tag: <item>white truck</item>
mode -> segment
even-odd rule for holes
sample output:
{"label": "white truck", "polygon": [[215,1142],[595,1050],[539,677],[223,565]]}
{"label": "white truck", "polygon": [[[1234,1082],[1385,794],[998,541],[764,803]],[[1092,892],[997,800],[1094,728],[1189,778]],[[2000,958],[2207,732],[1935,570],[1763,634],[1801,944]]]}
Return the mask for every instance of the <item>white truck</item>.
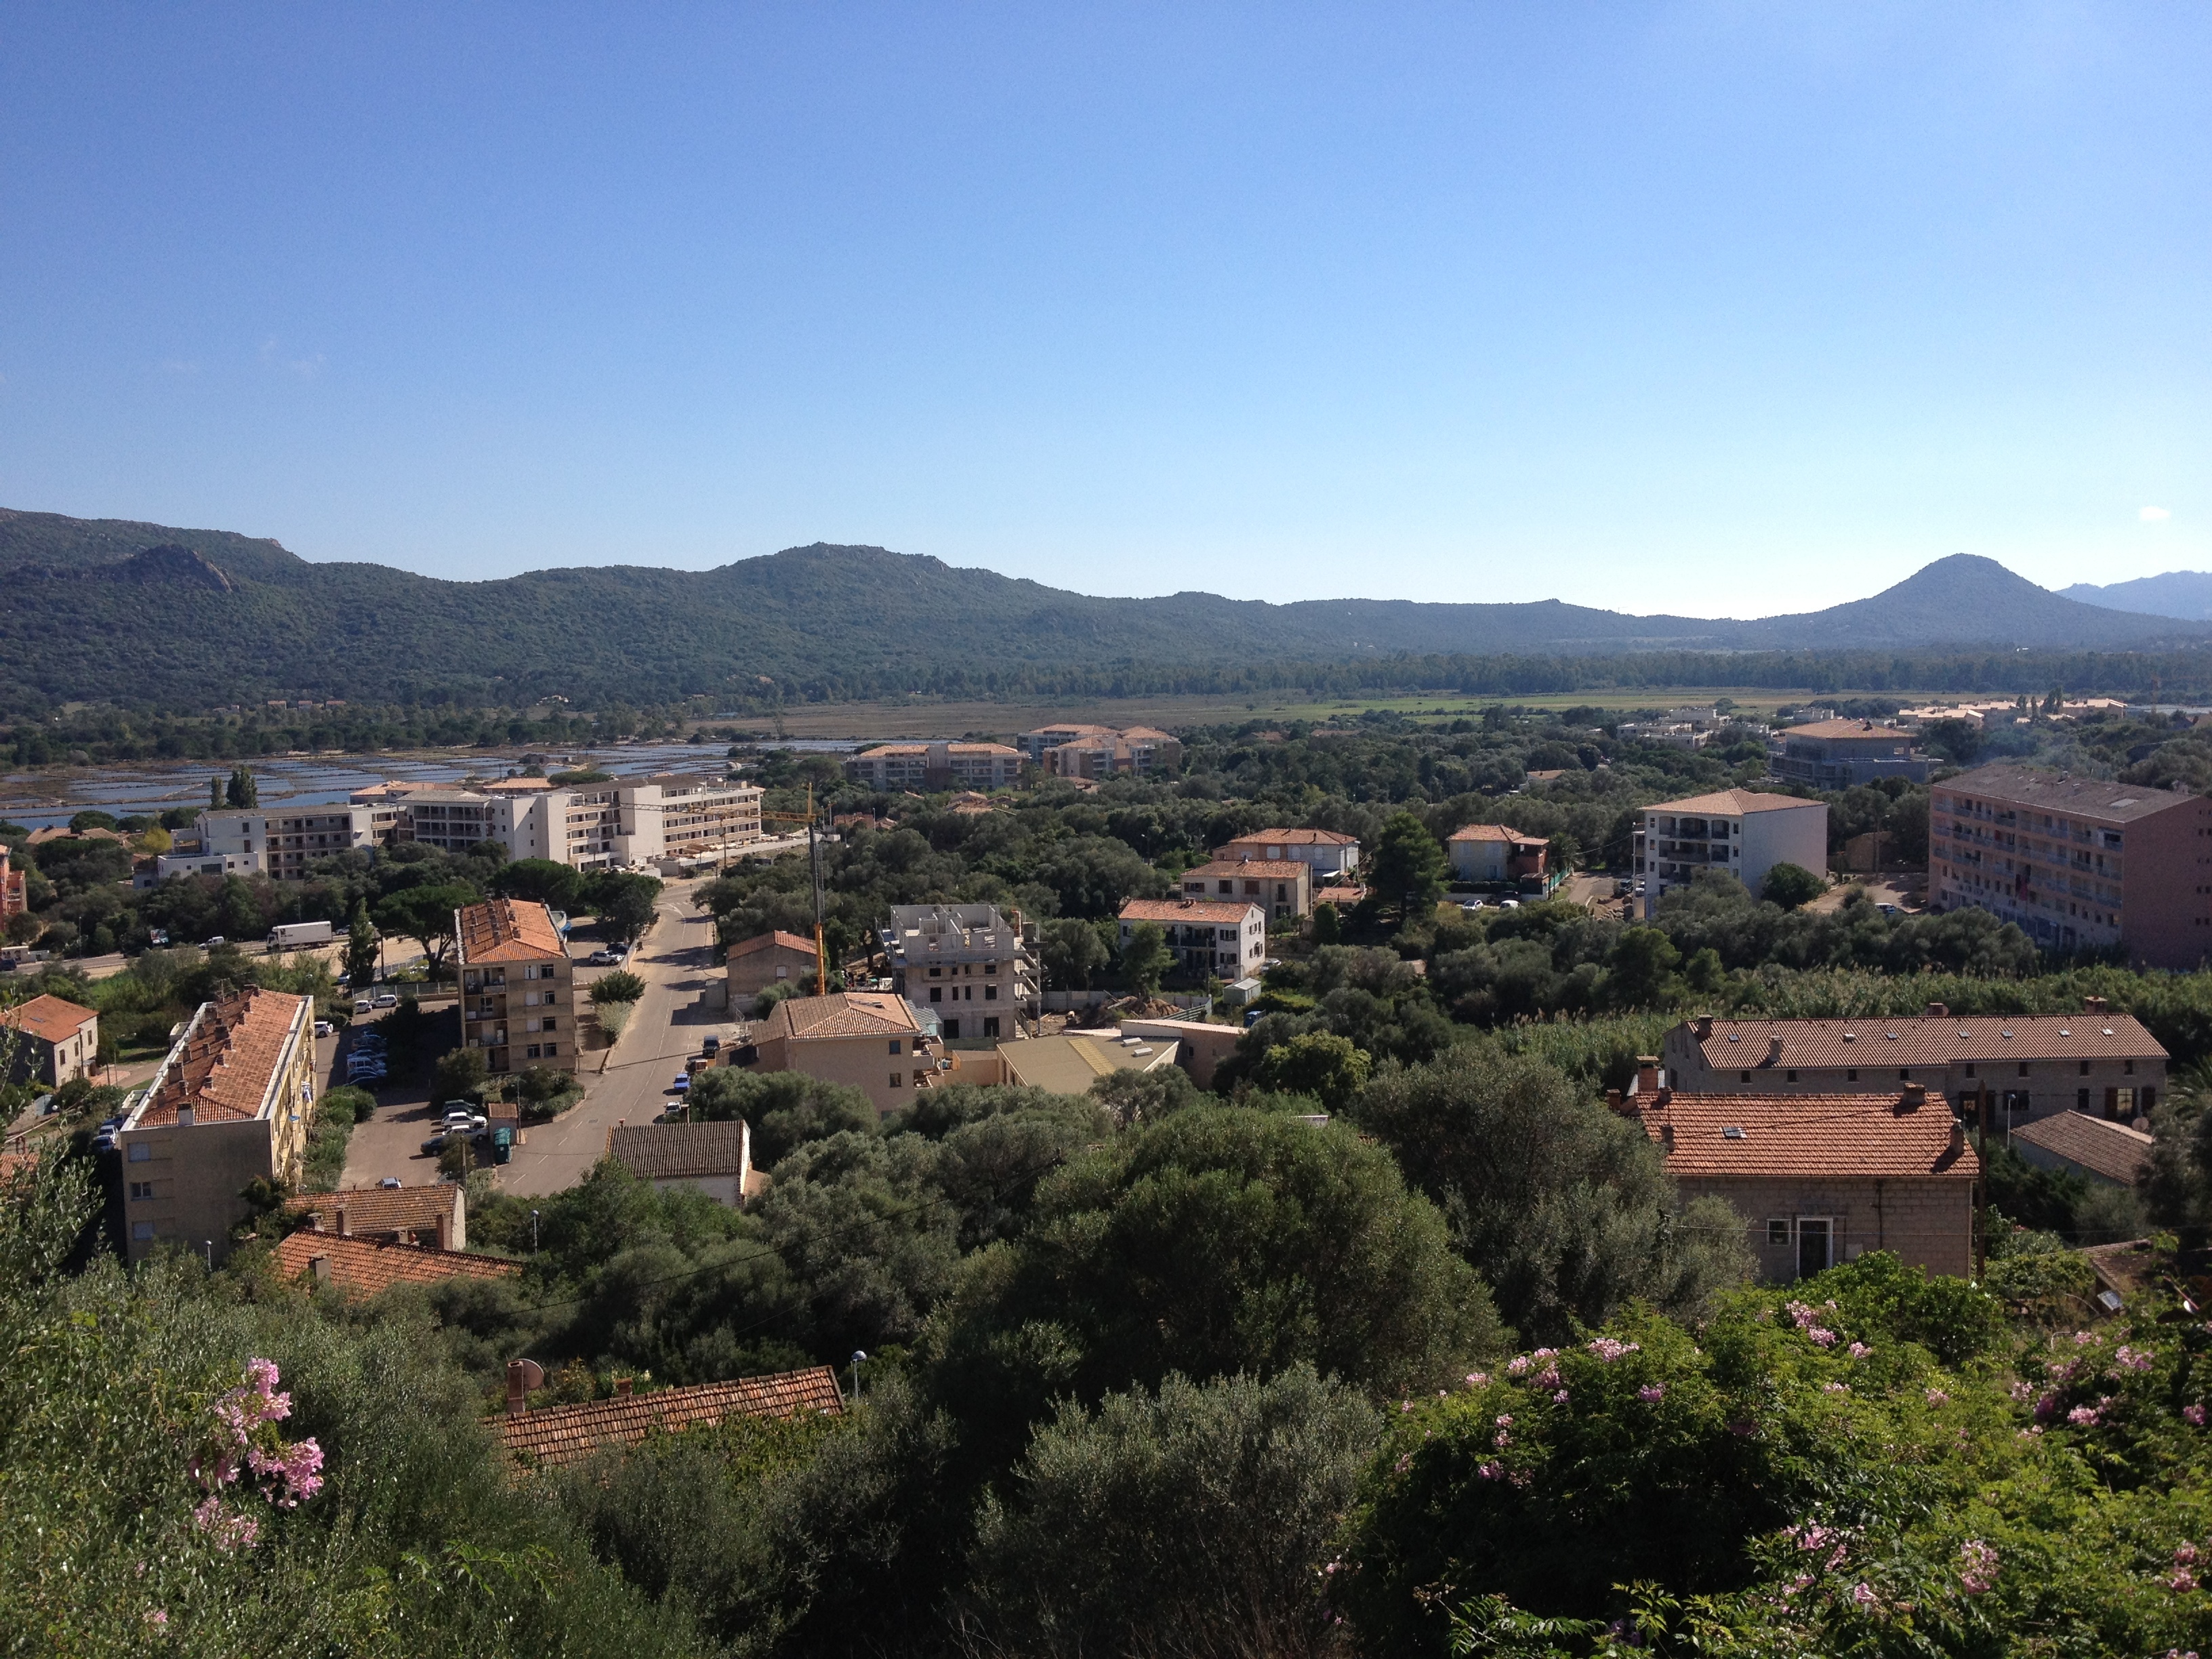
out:
{"label": "white truck", "polygon": [[266,947],[270,953],[297,950],[313,945],[331,944],[334,940],[333,923],[326,921],[277,925],[270,929]]}

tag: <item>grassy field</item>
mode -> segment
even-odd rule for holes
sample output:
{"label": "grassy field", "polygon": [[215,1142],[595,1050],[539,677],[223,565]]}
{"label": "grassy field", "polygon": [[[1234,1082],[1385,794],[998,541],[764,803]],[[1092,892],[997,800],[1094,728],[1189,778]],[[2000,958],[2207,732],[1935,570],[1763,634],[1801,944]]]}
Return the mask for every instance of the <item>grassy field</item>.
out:
{"label": "grassy field", "polygon": [[[884,739],[955,736],[971,732],[1002,738],[1054,722],[1073,720],[1121,727],[1140,725],[1170,728],[1266,720],[1325,721],[1382,708],[1429,720],[1475,715],[1498,702],[1532,709],[1591,707],[1626,710],[1707,704],[1727,696],[1753,714],[1768,715],[1779,705],[1807,700],[1813,693],[1712,686],[1654,691],[1595,691],[1532,695],[1507,699],[1470,697],[1458,693],[1312,701],[1289,695],[1272,698],[1145,697],[1073,704],[1035,704],[968,702],[831,704],[792,710],[781,717],[778,730],[788,738]],[[1909,702],[1934,694],[1891,691],[1880,694]],[[1822,695],[1825,699],[1875,694],[1845,692]]]}

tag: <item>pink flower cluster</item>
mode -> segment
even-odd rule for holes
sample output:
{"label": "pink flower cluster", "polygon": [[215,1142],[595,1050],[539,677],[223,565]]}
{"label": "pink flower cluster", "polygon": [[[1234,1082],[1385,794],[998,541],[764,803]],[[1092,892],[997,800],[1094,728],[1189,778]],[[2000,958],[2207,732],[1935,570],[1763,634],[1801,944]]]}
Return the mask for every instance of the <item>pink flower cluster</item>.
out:
{"label": "pink flower cluster", "polygon": [[324,1453],[314,1437],[287,1443],[274,1426],[291,1415],[291,1395],[278,1389],[279,1369],[267,1359],[249,1360],[242,1383],[218,1397],[212,1406],[213,1446],[192,1464],[192,1472],[207,1495],[193,1512],[197,1526],[225,1549],[252,1547],[258,1540],[260,1524],[252,1515],[231,1512],[222,1504],[222,1489],[239,1484],[242,1474],[250,1474],[262,1498],[274,1507],[289,1510],[319,1492],[324,1486]]}
{"label": "pink flower cluster", "polygon": [[1586,1345],[1588,1350],[1602,1362],[1611,1364],[1627,1354],[1640,1352],[1640,1345],[1633,1342],[1625,1342],[1608,1337],[1600,1337]]}
{"label": "pink flower cluster", "polygon": [[1873,1351],[1870,1346],[1861,1342],[1853,1341],[1846,1351],[1854,1360],[1867,1358]]}
{"label": "pink flower cluster", "polygon": [[1929,1388],[1925,1392],[1925,1397],[1928,1404],[1931,1406],[1942,1406],[1949,1402],[1950,1397],[1944,1390],[1937,1388]]}
{"label": "pink flower cluster", "polygon": [[1960,1547],[1961,1564],[1960,1573],[1962,1587],[1968,1595],[1983,1595],[1994,1587],[1998,1573],[1999,1556],[1995,1548],[1979,1540],[1970,1540]]}
{"label": "pink flower cluster", "polygon": [[2102,1396],[2093,1405],[2085,1405],[2074,1407],[2067,1414],[2068,1421],[2076,1426],[2086,1427],[2096,1426],[2103,1420],[2105,1413],[2114,1404],[2112,1396]]}
{"label": "pink flower cluster", "polygon": [[2191,1426],[2203,1427],[2207,1419],[2206,1407],[2202,1404],[2193,1403],[2182,1408],[2181,1415]]}
{"label": "pink flower cluster", "polygon": [[1840,1566],[1847,1557],[1849,1542],[1839,1530],[1814,1522],[1805,1522],[1788,1530],[1784,1536],[1793,1541],[1799,1551],[1809,1553],[1825,1553],[1824,1569],[1832,1571]]}
{"label": "pink flower cluster", "polygon": [[2193,1543],[2185,1542],[2172,1552],[2172,1572],[2164,1582],[2169,1589],[2178,1593],[2198,1589],[2198,1579],[2193,1569],[2199,1560],[2198,1553]]}
{"label": "pink flower cluster", "polygon": [[1664,1383],[1655,1383],[1638,1388],[1638,1399],[1644,1404],[1658,1404],[1664,1397],[1665,1389]]}
{"label": "pink flower cluster", "polygon": [[2128,1345],[2122,1345],[2116,1352],[2114,1358],[2122,1368],[2140,1372],[2149,1370],[2154,1363],[2154,1352],[2146,1349],[2138,1349]]}
{"label": "pink flower cluster", "polygon": [[[1786,1310],[1798,1329],[1817,1346],[1826,1348],[1832,1346],[1838,1339],[1835,1332],[1820,1325],[1820,1314],[1806,1304],[1794,1300],[1786,1304]],[[1826,1305],[1832,1309],[1834,1304],[1831,1303]]]}

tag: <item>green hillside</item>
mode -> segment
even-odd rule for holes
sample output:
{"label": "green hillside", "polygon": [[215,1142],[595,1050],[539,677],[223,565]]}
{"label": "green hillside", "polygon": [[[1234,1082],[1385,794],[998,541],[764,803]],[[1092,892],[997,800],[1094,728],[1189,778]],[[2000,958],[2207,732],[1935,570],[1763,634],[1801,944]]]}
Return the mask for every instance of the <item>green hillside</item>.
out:
{"label": "green hillside", "polygon": [[133,522],[0,511],[0,708],[19,712],[100,697],[191,709],[278,696],[522,703],[555,693],[583,701],[874,696],[915,691],[971,696],[1054,689],[1054,678],[1080,672],[1085,690],[1112,695],[1117,665],[1142,669],[1146,690],[1206,689],[1206,677],[1240,665],[1373,661],[1411,653],[1610,654],[1627,652],[1894,648],[1953,642],[2081,649],[2202,645],[2212,627],[2082,605],[2035,587],[1987,560],[1948,558],[1885,594],[1812,616],[1749,623],[1634,616],[1561,604],[1450,605],[1340,599],[1273,605],[1195,592],[1140,599],[1094,598],[878,548],[813,544],[700,572],[629,566],[550,569],[489,582],[447,582],[376,564],[307,562],[269,539]]}

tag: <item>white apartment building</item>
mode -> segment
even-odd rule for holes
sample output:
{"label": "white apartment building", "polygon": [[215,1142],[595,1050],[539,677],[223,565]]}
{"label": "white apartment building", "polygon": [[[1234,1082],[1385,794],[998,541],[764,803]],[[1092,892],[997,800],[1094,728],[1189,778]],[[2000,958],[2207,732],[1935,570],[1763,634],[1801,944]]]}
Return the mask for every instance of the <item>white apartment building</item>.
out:
{"label": "white apartment building", "polygon": [[1126,948],[1137,925],[1149,921],[1161,927],[1167,944],[1188,974],[1232,981],[1260,972],[1266,958],[1266,912],[1258,903],[1239,902],[1186,899],[1126,901],[1119,915],[1119,939]]}
{"label": "white apartment building", "polygon": [[624,866],[713,853],[760,838],[762,788],[710,774],[665,774],[574,787],[518,787],[521,780],[481,788],[377,786],[357,792],[352,802],[283,808],[209,810],[198,818],[199,850],[164,854],[157,861],[156,876],[264,874],[274,879],[304,879],[313,862],[333,854],[412,841],[458,854],[485,841],[497,842],[512,859],[544,859],[583,869]]}
{"label": "white apartment building", "polygon": [[1649,919],[1664,891],[1690,884],[1704,869],[1718,868],[1735,877],[1755,895],[1777,864],[1792,863],[1819,875],[1826,866],[1827,809],[1825,803],[1738,788],[1645,807],[1634,838],[1634,867],[1643,884],[1641,915]]}

